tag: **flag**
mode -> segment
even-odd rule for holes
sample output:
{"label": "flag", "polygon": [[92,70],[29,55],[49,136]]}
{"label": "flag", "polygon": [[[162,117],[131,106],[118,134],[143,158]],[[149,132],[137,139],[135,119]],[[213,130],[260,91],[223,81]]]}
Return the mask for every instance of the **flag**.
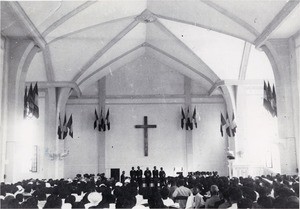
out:
{"label": "flag", "polygon": [[268,93],[267,94],[268,90],[265,80],[264,82],[264,93],[263,97],[264,95],[263,100],[263,104],[266,109],[269,110],[269,105],[270,107],[269,103],[268,96],[267,97]]}
{"label": "flag", "polygon": [[185,119],[185,115],[182,107],[181,108],[181,112],[182,116],[181,121],[181,127],[183,130],[184,127],[185,122],[186,123]]}
{"label": "flag", "polygon": [[32,86],[32,84],[30,84],[30,85],[27,98],[28,103],[29,107],[29,110],[28,115],[31,114],[33,114],[34,110],[34,92]]}
{"label": "flag", "polygon": [[229,137],[231,137],[231,130],[229,118],[228,116],[228,112],[226,112],[226,132]]}
{"label": "flag", "polygon": [[97,115],[97,111],[95,108],[95,117],[94,126],[94,130],[97,126],[98,127],[99,122],[98,113]]}
{"label": "flag", "polygon": [[38,90],[37,81],[33,89],[33,113],[32,111],[33,115],[34,116],[37,118],[39,118],[39,113],[38,98]]}
{"label": "flag", "polygon": [[28,107],[29,109],[28,102],[28,97],[27,86],[25,87],[24,100],[24,107],[23,116],[25,119],[28,114],[28,109],[29,111]]}
{"label": "flag", "polygon": [[234,138],[236,131],[237,125],[236,125],[234,113],[233,113],[232,117],[231,126],[232,135]]}
{"label": "flag", "polygon": [[59,121],[57,135],[58,133],[58,139],[62,139],[61,135],[62,133],[62,129],[61,122],[60,113],[59,116]]}
{"label": "flag", "polygon": [[67,127],[66,114],[65,114],[64,118],[63,127],[62,132],[63,130],[63,139],[65,139],[67,135],[68,131]]}
{"label": "flag", "polygon": [[110,126],[109,115],[109,109],[108,109],[106,114],[105,123],[106,121],[107,130],[110,130]]}
{"label": "flag", "polygon": [[273,83],[272,99],[272,103],[271,104],[273,111],[273,117],[276,116],[277,116],[277,107],[276,94],[275,87]]}
{"label": "flag", "polygon": [[72,117],[72,113],[68,121],[66,126],[69,130],[69,134],[73,139],[73,127],[72,123],[73,123]]}
{"label": "flag", "polygon": [[226,123],[225,119],[222,114],[221,112],[221,119],[220,130],[222,138],[223,136],[223,126],[227,124]]}
{"label": "flag", "polygon": [[273,96],[272,93],[271,87],[269,81],[268,83],[267,90],[267,94],[268,106],[268,110],[271,114],[272,113],[272,109],[271,102]]}
{"label": "flag", "polygon": [[196,107],[194,107],[194,109],[192,117],[192,122],[194,123],[195,127],[196,128],[197,128],[197,124],[196,115]]}
{"label": "flag", "polygon": [[106,130],[105,125],[104,117],[103,116],[103,112],[101,108],[101,110],[100,117],[98,126],[98,130],[101,131],[105,131]]}
{"label": "flag", "polygon": [[192,123],[190,118],[189,115],[189,109],[188,107],[187,113],[186,128],[186,130],[190,130],[188,129],[193,130],[193,123]]}

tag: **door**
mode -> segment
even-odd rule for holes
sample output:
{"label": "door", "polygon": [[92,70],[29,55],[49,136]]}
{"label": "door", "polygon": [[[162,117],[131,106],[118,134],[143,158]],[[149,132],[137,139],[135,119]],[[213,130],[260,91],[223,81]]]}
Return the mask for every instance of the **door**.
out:
{"label": "door", "polygon": [[111,178],[113,178],[117,181],[121,180],[120,179],[120,169],[118,168],[114,168],[112,169],[111,170]]}

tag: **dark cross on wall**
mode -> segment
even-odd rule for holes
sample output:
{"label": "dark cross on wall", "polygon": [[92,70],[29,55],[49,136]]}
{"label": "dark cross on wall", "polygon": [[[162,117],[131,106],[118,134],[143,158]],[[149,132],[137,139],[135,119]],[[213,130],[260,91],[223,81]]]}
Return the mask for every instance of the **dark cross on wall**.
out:
{"label": "dark cross on wall", "polygon": [[144,130],[144,156],[148,156],[148,128],[155,128],[158,126],[154,125],[150,125],[148,124],[148,120],[147,116],[144,116],[144,124],[142,125],[135,125],[135,128],[143,128]]}

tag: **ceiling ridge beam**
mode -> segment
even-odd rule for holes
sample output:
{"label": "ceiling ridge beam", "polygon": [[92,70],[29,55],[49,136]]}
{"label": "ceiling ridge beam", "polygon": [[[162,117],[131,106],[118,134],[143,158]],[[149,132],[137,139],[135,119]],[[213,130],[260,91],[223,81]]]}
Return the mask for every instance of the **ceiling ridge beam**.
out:
{"label": "ceiling ridge beam", "polygon": [[59,40],[63,39],[67,37],[84,31],[87,30],[98,27],[99,26],[100,26],[113,23],[127,19],[133,18],[137,16],[128,16],[124,17],[115,19],[100,23],[90,26],[74,31],[71,32],[58,37],[50,41],[48,44],[51,44]]}
{"label": "ceiling ridge beam", "polygon": [[200,57],[184,43],[175,35],[158,20],[155,23],[163,32],[170,36],[174,38],[177,43],[182,46],[188,51],[194,55],[192,56],[196,56],[195,57],[200,63],[203,68],[211,73],[219,79],[219,78],[214,72]]}
{"label": "ceiling ridge beam", "polygon": [[257,36],[259,35],[259,32],[253,27],[245,21],[220,6],[209,0],[201,0],[202,2],[213,9],[217,11],[221,14],[232,20],[234,22],[241,26],[247,30],[254,35]]}
{"label": "ceiling ridge beam", "polygon": [[218,80],[220,81],[216,81],[210,89],[209,88],[208,95],[211,96],[214,91],[218,88],[223,85],[225,85],[225,84],[224,80]]}
{"label": "ceiling ridge beam", "polygon": [[[68,81],[46,81],[37,81],[37,83],[38,87],[42,89],[51,88],[62,87],[66,87],[70,88],[74,90],[78,98],[81,97],[82,94],[80,89],[78,85],[74,82]],[[26,82],[25,86],[29,86],[32,82]]]}
{"label": "ceiling ridge beam", "polygon": [[[219,33],[227,35],[240,39],[245,40],[245,37],[239,36],[238,35],[224,30],[218,29],[205,25],[195,22],[188,21],[180,19],[167,16],[161,15],[162,14],[153,13],[156,17],[170,21],[176,22],[180,23],[194,26],[213,31]],[[251,42],[253,41],[249,39],[245,41]],[[257,36],[252,35],[255,37]]]}
{"label": "ceiling ridge beam", "polygon": [[13,1],[9,1],[7,2],[6,2],[15,14],[16,14],[17,18],[21,21],[22,25],[24,25],[26,30],[35,43],[40,49],[44,49],[46,44],[47,44],[44,38],[40,32],[37,29],[28,16],[22,8],[18,2]]}
{"label": "ceiling ridge beam", "polygon": [[156,47],[148,43],[145,43],[144,46],[147,47],[148,47],[168,57],[181,64],[192,71],[193,72],[197,74],[206,80],[212,85],[216,82],[213,81],[208,77],[191,66],[179,59],[178,58],[171,55],[163,50]]}
{"label": "ceiling ridge beam", "polygon": [[265,28],[261,34],[260,34],[254,42],[254,44],[256,48],[260,48],[266,41],[270,36],[278,27],[285,19],[296,7],[300,2],[299,0],[289,0],[279,12]]}
{"label": "ceiling ridge beam", "polygon": [[105,68],[122,58],[135,51],[142,47],[143,47],[144,44],[141,44],[129,50],[115,58],[111,60],[105,64],[103,65],[95,71],[91,73],[82,79],[78,84],[79,86],[83,84],[85,82],[90,78],[101,71]]}
{"label": "ceiling ridge beam", "polygon": [[97,51],[95,55],[86,62],[81,69],[79,73],[77,73],[73,79],[71,80],[76,82],[84,72],[88,70],[99,58],[103,56],[104,52],[105,53],[111,48],[128,33],[137,25],[140,23],[136,20],[135,20],[132,22],[127,26],[119,33],[114,37],[113,37],[111,41],[110,41],[102,48],[98,51]]}
{"label": "ceiling ridge beam", "polygon": [[242,57],[240,66],[239,75],[239,79],[241,80],[245,80],[246,76],[247,69],[248,65],[249,57],[250,57],[251,45],[249,42],[245,42],[244,45]]}
{"label": "ceiling ridge beam", "polygon": [[86,2],[77,7],[65,15],[61,18],[56,21],[49,26],[42,34],[45,37],[59,26],[71,18],[87,8],[93,4],[97,2],[95,1],[86,1]]}
{"label": "ceiling ridge beam", "polygon": [[54,73],[52,61],[51,56],[50,50],[48,44],[44,47],[46,48],[42,51],[44,62],[46,73],[47,79],[48,81],[52,81],[56,80],[54,78]]}

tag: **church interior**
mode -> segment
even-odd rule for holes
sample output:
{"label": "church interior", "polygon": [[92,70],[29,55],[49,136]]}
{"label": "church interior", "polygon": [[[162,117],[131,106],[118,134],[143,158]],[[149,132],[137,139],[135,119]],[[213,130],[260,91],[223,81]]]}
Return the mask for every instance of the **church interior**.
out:
{"label": "church interior", "polygon": [[[122,171],[132,184],[133,177],[129,172],[139,166],[143,172],[156,166],[159,171],[162,167],[167,177],[218,175],[231,179],[261,176],[272,178],[277,175],[289,176],[299,188],[299,144],[300,34],[300,0],[257,1],[211,0],[175,0],[171,1],[143,0],[99,0],[95,1],[1,1],[0,140],[1,146],[1,185],[12,184],[28,179],[72,179],[79,175],[104,177],[121,182]],[[154,178],[152,184],[157,185]],[[299,204],[299,191],[297,199]]]}

